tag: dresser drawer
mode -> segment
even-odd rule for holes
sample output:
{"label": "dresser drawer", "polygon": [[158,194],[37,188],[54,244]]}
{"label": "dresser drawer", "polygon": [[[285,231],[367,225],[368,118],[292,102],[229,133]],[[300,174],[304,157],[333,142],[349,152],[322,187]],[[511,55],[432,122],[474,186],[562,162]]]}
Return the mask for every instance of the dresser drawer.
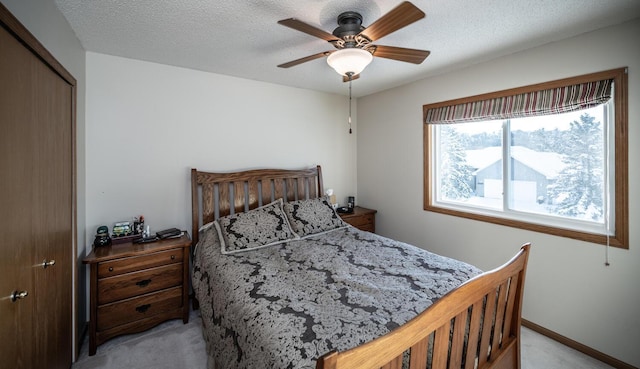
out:
{"label": "dresser drawer", "polygon": [[182,263],[175,263],[169,265],[147,269],[135,272],[123,274],[112,277],[101,279],[98,283],[98,304],[101,305],[111,302],[148,293],[175,286],[181,285],[183,281],[183,267]]}
{"label": "dresser drawer", "polygon": [[97,330],[100,331],[115,327],[127,323],[135,321],[167,311],[182,308],[182,287],[180,286],[124,300],[117,302],[104,305],[97,308]]}
{"label": "dresser drawer", "polygon": [[145,255],[128,257],[119,259],[102,262],[98,264],[98,278],[103,278],[117,275],[168,264],[182,262],[183,258],[183,253],[181,248]]}

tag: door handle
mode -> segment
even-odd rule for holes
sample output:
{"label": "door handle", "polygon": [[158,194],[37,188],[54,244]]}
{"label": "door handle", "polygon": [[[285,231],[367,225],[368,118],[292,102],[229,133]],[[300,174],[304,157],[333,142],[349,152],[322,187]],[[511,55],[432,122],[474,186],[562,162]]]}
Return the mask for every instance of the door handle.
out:
{"label": "door handle", "polygon": [[28,294],[28,292],[26,291],[19,291],[15,290],[11,295],[11,301],[14,302],[19,299],[24,299]]}
{"label": "door handle", "polygon": [[52,266],[55,265],[56,261],[54,260],[49,260],[49,261],[45,259],[45,261],[44,259],[41,265],[45,270],[48,266]]}

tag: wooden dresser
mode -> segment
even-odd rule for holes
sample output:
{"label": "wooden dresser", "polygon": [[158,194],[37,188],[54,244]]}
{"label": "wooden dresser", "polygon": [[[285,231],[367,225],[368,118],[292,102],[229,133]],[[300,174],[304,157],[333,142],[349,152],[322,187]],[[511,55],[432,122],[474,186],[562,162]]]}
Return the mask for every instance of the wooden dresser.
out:
{"label": "wooden dresser", "polygon": [[111,246],[97,247],[82,261],[90,266],[90,304],[89,355],[94,355],[98,345],[115,336],[143,331],[167,320],[181,318],[187,324],[189,317],[188,294],[189,290],[189,253],[191,242],[189,235],[185,233],[179,238],[141,244],[125,243]]}
{"label": "wooden dresser", "polygon": [[346,222],[362,230],[371,232],[375,233],[375,215],[378,210],[369,209],[357,206],[356,206],[353,213],[339,213],[340,217]]}

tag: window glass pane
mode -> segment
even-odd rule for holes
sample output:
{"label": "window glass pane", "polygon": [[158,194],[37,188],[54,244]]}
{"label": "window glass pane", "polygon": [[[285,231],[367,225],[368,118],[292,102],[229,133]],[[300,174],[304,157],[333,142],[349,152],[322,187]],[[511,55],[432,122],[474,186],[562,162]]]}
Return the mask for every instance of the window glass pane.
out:
{"label": "window glass pane", "polygon": [[438,201],[456,203],[490,209],[502,209],[502,143],[502,122],[498,121],[489,122],[480,122],[440,125],[437,130],[438,134],[438,156],[436,177],[438,185],[436,189]]}
{"label": "window glass pane", "polygon": [[[469,206],[474,208],[505,212],[513,211],[600,224],[604,223],[605,155],[604,134],[602,122],[606,122],[604,105],[575,112],[546,116],[520,118],[504,121],[491,121],[438,125],[437,130],[437,182],[436,191],[438,202],[455,206]],[[510,143],[508,155],[511,159],[505,176],[502,157],[506,154],[503,145],[503,131],[507,133]],[[508,188],[504,189],[504,177],[508,178]],[[508,200],[505,204],[504,195]]]}
{"label": "window glass pane", "polygon": [[576,112],[545,116],[514,119],[510,121],[511,143],[510,151],[512,175],[509,182],[510,190],[509,207],[515,210],[562,217],[599,223],[603,223],[604,215],[604,166],[605,160],[603,122],[605,122],[603,105],[597,107]]}

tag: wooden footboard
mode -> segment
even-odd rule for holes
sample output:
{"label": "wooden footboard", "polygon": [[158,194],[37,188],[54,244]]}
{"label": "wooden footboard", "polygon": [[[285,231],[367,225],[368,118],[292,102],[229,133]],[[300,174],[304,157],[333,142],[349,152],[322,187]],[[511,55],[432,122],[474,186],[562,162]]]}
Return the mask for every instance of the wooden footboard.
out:
{"label": "wooden footboard", "polygon": [[441,369],[448,368],[480,369],[491,368],[520,368],[520,329],[523,291],[530,244],[525,244],[518,253],[508,262],[495,270],[484,273],[468,281],[447,294],[415,318],[384,336],[344,352],[331,352],[321,357],[317,363],[316,369],[371,369],[376,368],[401,369],[408,356],[410,369],[425,368]]}

